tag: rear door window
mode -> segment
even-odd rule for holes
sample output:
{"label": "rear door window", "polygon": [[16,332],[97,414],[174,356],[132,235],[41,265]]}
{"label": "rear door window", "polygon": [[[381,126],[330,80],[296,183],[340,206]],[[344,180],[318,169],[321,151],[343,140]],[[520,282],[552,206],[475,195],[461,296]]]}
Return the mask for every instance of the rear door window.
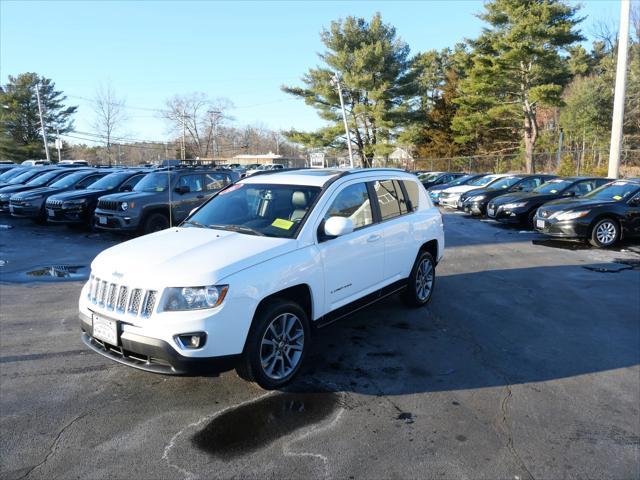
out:
{"label": "rear door window", "polygon": [[415,181],[405,180],[403,182],[404,186],[409,198],[408,199],[410,203],[409,207],[410,211],[416,211],[419,206],[419,194],[418,185]]}
{"label": "rear door window", "polygon": [[227,174],[221,173],[212,173],[214,172],[205,174],[205,184],[206,190],[211,191],[216,191],[221,189],[225,187],[231,183]]}
{"label": "rear door window", "polygon": [[177,186],[180,187],[184,186],[188,186],[190,192],[199,192],[203,190],[202,176],[198,174],[193,174],[191,175],[185,175],[181,176],[178,182]]}
{"label": "rear door window", "polygon": [[404,198],[398,182],[393,180],[383,180],[381,181],[375,181],[373,185],[377,198],[380,210],[381,220],[388,220],[399,216],[403,213],[407,213],[407,206],[401,204],[401,199],[404,203]]}

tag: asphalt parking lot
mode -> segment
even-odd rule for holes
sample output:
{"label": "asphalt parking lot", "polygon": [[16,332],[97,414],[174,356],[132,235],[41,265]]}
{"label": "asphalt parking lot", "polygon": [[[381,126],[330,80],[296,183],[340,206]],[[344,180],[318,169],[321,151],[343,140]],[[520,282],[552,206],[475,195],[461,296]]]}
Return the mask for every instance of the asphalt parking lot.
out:
{"label": "asphalt parking lot", "polygon": [[[80,340],[76,300],[90,261],[98,252],[124,238],[0,218],[0,477],[7,479],[36,478],[334,478],[501,478],[506,479],[639,478],[640,470],[640,248],[626,243],[614,250],[599,251],[576,243],[546,241],[541,235],[449,213],[445,216],[447,251],[438,271],[434,296],[427,309],[409,310],[395,296],[319,332],[302,379],[283,392],[266,392],[239,379],[233,371],[217,377],[166,377],[138,371],[115,363],[86,349]],[[48,277],[52,271],[70,278]]]}

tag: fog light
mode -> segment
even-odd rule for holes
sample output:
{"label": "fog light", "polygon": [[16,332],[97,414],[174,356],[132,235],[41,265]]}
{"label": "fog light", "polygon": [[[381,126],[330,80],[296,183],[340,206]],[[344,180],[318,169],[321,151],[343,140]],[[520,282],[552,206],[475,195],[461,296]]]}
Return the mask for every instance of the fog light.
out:
{"label": "fog light", "polygon": [[193,333],[180,334],[175,337],[176,341],[181,348],[188,349],[196,349],[201,348],[205,345],[207,335],[203,332],[197,332]]}

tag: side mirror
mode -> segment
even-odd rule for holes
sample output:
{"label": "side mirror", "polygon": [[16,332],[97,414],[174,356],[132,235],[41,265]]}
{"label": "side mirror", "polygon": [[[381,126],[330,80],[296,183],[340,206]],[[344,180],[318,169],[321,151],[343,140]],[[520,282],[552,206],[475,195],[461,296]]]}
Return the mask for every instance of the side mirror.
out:
{"label": "side mirror", "polygon": [[190,192],[190,189],[188,185],[183,185],[175,187],[174,191],[179,194],[185,194]]}
{"label": "side mirror", "polygon": [[85,188],[83,185],[76,185],[74,188],[77,190],[81,190]]}
{"label": "side mirror", "polygon": [[576,196],[576,192],[574,191],[568,191],[563,194],[563,196],[568,197],[572,197]]}
{"label": "side mirror", "polygon": [[350,218],[340,217],[330,217],[325,223],[324,228],[324,232],[326,236],[331,237],[337,237],[348,234],[354,231],[354,227],[353,223]]}
{"label": "side mirror", "polygon": [[123,186],[120,190],[122,192],[131,192],[132,190],[132,186],[130,185],[125,185],[127,186]]}

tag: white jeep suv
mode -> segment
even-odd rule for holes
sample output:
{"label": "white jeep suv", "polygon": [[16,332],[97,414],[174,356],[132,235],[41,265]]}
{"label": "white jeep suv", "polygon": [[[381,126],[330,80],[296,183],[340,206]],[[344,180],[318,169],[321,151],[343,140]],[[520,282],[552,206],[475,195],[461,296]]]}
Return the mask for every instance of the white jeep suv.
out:
{"label": "white jeep suv", "polygon": [[82,290],[78,306],[84,343],[95,351],[125,364],[152,372],[169,374],[214,373],[235,368],[241,376],[269,389],[282,387],[297,374],[308,349],[313,331],[389,295],[400,292],[410,306],[425,306],[433,292],[436,265],[443,255],[444,241],[442,217],[415,176],[399,170],[385,169],[338,170],[312,169],[259,174],[227,187],[195,211],[179,226],[130,240],[101,252],[91,264],[91,277]]}

